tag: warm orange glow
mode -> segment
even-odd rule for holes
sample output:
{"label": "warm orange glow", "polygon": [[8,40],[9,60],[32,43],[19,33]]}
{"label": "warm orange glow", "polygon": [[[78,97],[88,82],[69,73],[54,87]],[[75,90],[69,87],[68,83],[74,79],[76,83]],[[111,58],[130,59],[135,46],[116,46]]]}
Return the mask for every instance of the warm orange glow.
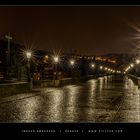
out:
{"label": "warm orange glow", "polygon": [[100,57],[96,57],[95,60],[101,61],[105,62],[116,63],[116,60],[114,60],[106,58]]}
{"label": "warm orange glow", "polygon": [[46,55],[45,58],[48,59],[48,55]]}

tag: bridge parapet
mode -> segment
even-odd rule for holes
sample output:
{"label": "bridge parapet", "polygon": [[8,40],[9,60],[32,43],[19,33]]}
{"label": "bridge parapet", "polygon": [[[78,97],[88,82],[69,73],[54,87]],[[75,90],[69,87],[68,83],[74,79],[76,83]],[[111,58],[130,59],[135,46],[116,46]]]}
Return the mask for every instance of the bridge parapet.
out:
{"label": "bridge parapet", "polygon": [[135,84],[138,85],[139,89],[140,87],[140,77],[138,77],[134,75],[128,74],[127,76],[132,79]]}

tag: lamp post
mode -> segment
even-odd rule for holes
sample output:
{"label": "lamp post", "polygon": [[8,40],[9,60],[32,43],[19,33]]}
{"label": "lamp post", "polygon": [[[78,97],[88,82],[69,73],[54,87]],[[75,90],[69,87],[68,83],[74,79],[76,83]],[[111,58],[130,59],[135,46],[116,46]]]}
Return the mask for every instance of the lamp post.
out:
{"label": "lamp post", "polygon": [[31,78],[30,67],[30,62],[32,54],[30,51],[28,51],[26,52],[27,62],[28,74],[28,82],[31,82]]}
{"label": "lamp post", "polygon": [[99,67],[101,71],[103,68],[103,66],[102,66]]}
{"label": "lamp post", "polygon": [[95,64],[91,64],[91,68],[94,68],[95,66]]}
{"label": "lamp post", "polygon": [[75,63],[75,61],[74,60],[70,60],[70,65],[73,67]]}
{"label": "lamp post", "polygon": [[95,64],[93,63],[91,63],[91,68],[92,72],[91,70],[92,77],[95,73]]}
{"label": "lamp post", "polygon": [[56,85],[55,82],[57,79],[57,65],[59,61],[59,57],[58,56],[54,56],[53,58],[54,62],[54,69],[55,73],[54,80],[54,87]]}
{"label": "lamp post", "polygon": [[70,66],[71,70],[71,77],[73,77],[73,70],[75,62],[74,60],[70,60],[70,64],[71,68]]}
{"label": "lamp post", "polygon": [[103,74],[103,66],[99,66],[100,72],[101,77]]}
{"label": "lamp post", "polygon": [[140,64],[140,60],[138,58],[136,61],[136,64]]}
{"label": "lamp post", "polygon": [[137,64],[140,64],[140,60],[138,58],[136,61],[137,66],[136,64],[135,76],[139,76],[139,65]]}

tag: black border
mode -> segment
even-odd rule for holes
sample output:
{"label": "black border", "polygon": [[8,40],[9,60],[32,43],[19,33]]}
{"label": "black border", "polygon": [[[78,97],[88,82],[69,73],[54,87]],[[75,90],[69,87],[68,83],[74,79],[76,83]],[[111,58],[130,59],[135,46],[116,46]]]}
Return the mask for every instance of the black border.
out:
{"label": "black border", "polygon": [[140,5],[140,1],[136,0],[0,0],[0,5]]}
{"label": "black border", "polygon": [[[139,136],[140,127],[140,123],[0,123],[0,136],[8,137],[17,136],[66,136],[94,136],[92,137],[101,136],[128,136]],[[34,6],[43,5],[64,5],[62,6],[69,5],[91,5],[96,6],[96,5],[100,6],[100,5],[104,6],[108,5],[113,6],[125,5],[123,6],[129,5],[131,6],[136,5],[140,5],[140,1],[136,0],[109,0],[60,0],[31,0],[0,0],[0,6],[17,5],[25,6],[28,5],[36,5]],[[50,133],[46,132],[37,133],[36,130],[43,130],[41,131],[48,130],[55,130],[55,132],[54,133]],[[67,130],[79,130],[79,132],[78,133],[72,132],[68,133],[64,132]],[[25,134],[24,130],[35,130],[35,132],[26,132]],[[97,130],[97,132],[93,132],[89,133],[88,130]],[[117,130],[121,130],[124,132],[120,133],[115,132]],[[112,130],[114,131],[113,133],[107,132],[108,130]],[[99,132],[99,130],[103,130],[104,132]],[[61,129],[61,134],[60,132]]]}
{"label": "black border", "polygon": [[0,136],[8,137],[17,136],[59,136],[94,136],[92,137],[101,136],[116,136],[114,137],[121,136],[135,136],[133,137],[139,136],[140,127],[140,123],[7,123],[5,123],[0,124]]}

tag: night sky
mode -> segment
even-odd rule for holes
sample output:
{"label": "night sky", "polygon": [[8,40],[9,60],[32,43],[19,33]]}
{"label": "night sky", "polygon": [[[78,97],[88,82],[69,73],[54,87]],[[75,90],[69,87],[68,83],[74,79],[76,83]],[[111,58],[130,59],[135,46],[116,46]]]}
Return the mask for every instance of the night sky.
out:
{"label": "night sky", "polygon": [[140,33],[131,26],[140,26],[140,6],[78,6],[18,6],[10,6],[12,7],[4,6],[0,6],[0,39],[3,39],[5,35],[10,31],[14,41],[18,43],[23,44],[29,46],[31,45],[38,49],[42,49],[49,50],[53,49],[57,50],[61,49],[63,53],[72,50],[77,50],[77,52],[81,54],[96,55],[100,55],[110,53],[118,53],[131,52],[135,48],[134,44],[138,42],[138,39],[135,39],[136,35]]}

